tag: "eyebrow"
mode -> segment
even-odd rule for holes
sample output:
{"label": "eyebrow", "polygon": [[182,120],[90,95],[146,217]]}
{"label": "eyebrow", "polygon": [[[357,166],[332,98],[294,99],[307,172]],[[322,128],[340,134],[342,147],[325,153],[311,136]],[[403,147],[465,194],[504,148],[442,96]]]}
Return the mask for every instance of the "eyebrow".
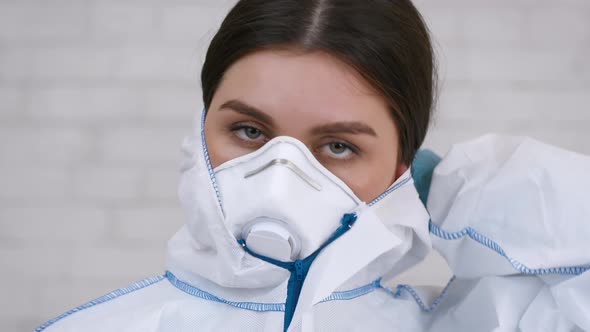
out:
{"label": "eyebrow", "polygon": [[353,134],[364,134],[372,136],[377,137],[375,130],[366,124],[359,122],[337,122],[325,125],[319,126],[312,129],[312,134],[316,135],[327,134],[340,134],[344,133]]}
{"label": "eyebrow", "polygon": [[[366,124],[361,122],[356,122],[337,122],[319,126],[313,128],[310,132],[314,135],[331,134],[340,134],[344,133],[353,134],[364,134],[377,137],[375,130]],[[224,103],[220,106],[220,110],[224,109],[228,109],[244,115],[249,116],[272,127],[274,124],[273,118],[260,110],[239,100],[233,99]]]}
{"label": "eyebrow", "polygon": [[272,127],[274,124],[273,118],[253,106],[247,104],[241,101],[233,99],[235,100],[230,100],[224,103],[220,106],[220,110],[223,109],[229,109],[241,114],[251,117]]}

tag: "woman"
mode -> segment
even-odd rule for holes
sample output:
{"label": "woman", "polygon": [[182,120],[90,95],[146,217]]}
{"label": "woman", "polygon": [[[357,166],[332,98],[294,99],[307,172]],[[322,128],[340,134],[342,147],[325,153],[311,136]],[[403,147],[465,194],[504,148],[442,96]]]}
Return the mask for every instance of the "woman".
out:
{"label": "woman", "polygon": [[[582,328],[586,322],[559,310],[547,292],[564,280],[556,273],[551,285],[536,276],[513,276],[522,273],[498,244],[467,227],[489,211],[473,207],[474,198],[499,197],[507,186],[496,186],[499,190],[480,191],[506,161],[513,161],[519,147],[528,146],[523,153],[546,149],[535,142],[489,136],[457,148],[438,166],[428,202],[433,219],[430,229],[439,248],[458,275],[438,299],[427,301],[428,290],[399,286],[395,292],[384,287],[381,282],[406,270],[423,258],[430,249],[429,216],[413,184],[410,167],[427,131],[434,98],[435,75],[433,54],[427,28],[411,1],[377,0],[242,0],[231,10],[209,47],[202,74],[204,108],[195,124],[195,132],[182,144],[186,155],[179,191],[188,223],[169,241],[166,275],[145,280],[81,306],[43,325],[37,331],[289,331],[482,330],[540,330],[533,317],[547,309],[561,328]],[[577,283],[586,270],[574,264],[567,271]],[[466,241],[469,236],[505,255],[489,256],[489,248]],[[545,272],[565,272],[546,265],[555,261],[537,260]],[[505,175],[510,181],[525,173],[526,169]],[[525,201],[519,216],[524,216],[532,205]],[[466,226],[455,233],[445,229],[449,226]],[[511,219],[500,213],[488,220]],[[487,260],[478,267],[471,263],[482,257]],[[526,250],[511,251],[526,259]],[[589,165],[581,156],[575,165]],[[491,223],[490,233],[502,235]],[[565,294],[561,303],[574,301]],[[574,262],[588,258],[580,253]],[[493,295],[502,294],[500,303]]]}

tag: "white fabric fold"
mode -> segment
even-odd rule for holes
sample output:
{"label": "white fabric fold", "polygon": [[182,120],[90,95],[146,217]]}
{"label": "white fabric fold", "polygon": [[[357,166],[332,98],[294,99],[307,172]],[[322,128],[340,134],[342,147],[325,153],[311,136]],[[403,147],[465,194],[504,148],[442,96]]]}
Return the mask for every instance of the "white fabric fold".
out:
{"label": "white fabric fold", "polygon": [[[533,274],[552,273],[551,269],[563,268],[563,274],[579,274],[590,262],[590,250],[585,250],[590,236],[590,223],[586,222],[590,215],[590,205],[586,202],[590,188],[590,157],[561,149],[528,138],[488,135],[469,142],[455,145],[435,170],[428,202],[428,207],[435,230],[433,240],[434,247],[442,253],[457,276],[468,277],[494,275],[507,275],[516,273]],[[571,273],[566,268],[573,268]]]}

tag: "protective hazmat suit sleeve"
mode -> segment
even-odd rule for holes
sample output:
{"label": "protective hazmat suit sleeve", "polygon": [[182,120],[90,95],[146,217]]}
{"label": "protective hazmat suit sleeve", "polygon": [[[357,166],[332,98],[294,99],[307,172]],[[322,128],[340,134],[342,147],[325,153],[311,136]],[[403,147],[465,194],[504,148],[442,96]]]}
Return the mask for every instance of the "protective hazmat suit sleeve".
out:
{"label": "protective hazmat suit sleeve", "polygon": [[431,215],[430,231],[434,247],[447,261],[455,276],[439,306],[433,314],[430,331],[590,331],[590,221],[590,205],[586,202],[590,186],[590,158],[541,143],[529,138],[488,135],[470,142],[456,145],[435,169],[428,199],[428,209]]}

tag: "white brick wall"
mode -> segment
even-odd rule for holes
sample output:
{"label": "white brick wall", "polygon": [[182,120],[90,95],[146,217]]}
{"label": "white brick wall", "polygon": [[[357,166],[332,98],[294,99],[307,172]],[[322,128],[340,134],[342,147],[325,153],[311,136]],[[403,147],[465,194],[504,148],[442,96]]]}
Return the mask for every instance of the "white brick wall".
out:
{"label": "white brick wall", "polygon": [[[107,0],[0,0],[0,270],[0,331],[26,331],[72,307],[143,277],[162,273],[166,241],[183,222],[176,194],[180,140],[190,129],[195,111],[200,108],[199,72],[208,43],[232,0],[127,0],[123,1]],[[452,143],[491,131],[527,135],[584,153],[590,153],[590,61],[590,2],[586,0],[445,0],[415,0],[430,25],[438,45],[443,82],[437,116],[425,145],[443,154]],[[412,278],[421,282],[433,281],[432,271],[423,267]]]}
{"label": "white brick wall", "polygon": [[590,64],[585,60],[590,54],[590,2],[571,0],[558,2],[525,0],[479,1],[456,0],[440,2],[429,0],[415,1],[428,21],[439,46],[442,83],[438,110],[435,121],[425,144],[443,154],[453,142],[470,138],[485,132],[497,132],[532,136],[541,140],[584,153],[590,153],[590,132],[587,128],[590,123]]}

